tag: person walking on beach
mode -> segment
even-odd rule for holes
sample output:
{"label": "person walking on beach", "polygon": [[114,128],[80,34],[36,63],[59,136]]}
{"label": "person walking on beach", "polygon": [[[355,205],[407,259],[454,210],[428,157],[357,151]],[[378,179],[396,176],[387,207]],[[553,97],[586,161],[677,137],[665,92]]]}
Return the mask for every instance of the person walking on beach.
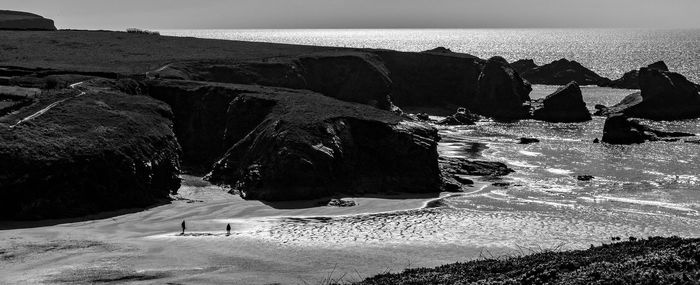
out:
{"label": "person walking on beach", "polygon": [[184,219],[181,224],[182,231],[181,235],[184,235],[185,233],[186,226],[185,221]]}
{"label": "person walking on beach", "polygon": [[230,235],[231,228],[230,224],[231,223],[227,224],[226,228],[227,234],[227,236]]}

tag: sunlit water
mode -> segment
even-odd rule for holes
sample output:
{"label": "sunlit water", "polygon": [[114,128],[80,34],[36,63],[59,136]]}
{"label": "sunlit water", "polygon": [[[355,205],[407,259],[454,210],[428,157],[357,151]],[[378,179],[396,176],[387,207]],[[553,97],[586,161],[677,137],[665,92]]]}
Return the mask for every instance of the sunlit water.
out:
{"label": "sunlit water", "polygon": [[405,51],[421,51],[441,46],[449,48],[454,51],[468,53],[484,58],[499,55],[510,61],[521,59],[533,59],[540,65],[562,58],[578,61],[601,75],[615,79],[620,77],[623,73],[658,60],[664,60],[672,70],[682,73],[696,82],[700,81],[700,30],[656,30],[560,29],[383,29],[359,30],[304,30],[292,29],[290,30],[160,30],[163,35],[186,36],[221,39],[329,46],[367,48],[382,48]]}
{"label": "sunlit water", "polygon": [[[438,149],[441,155],[500,161],[517,171],[502,180],[503,186],[474,189],[445,198],[439,207],[391,213],[337,217],[265,221],[266,229],[248,233],[253,236],[296,246],[340,246],[410,244],[509,247],[520,245],[551,247],[561,243],[577,248],[608,240],[610,236],[640,236],[661,235],[700,236],[700,145],[686,142],[654,142],[625,146],[592,143],[593,139],[602,137],[604,118],[596,117],[588,123],[558,124],[526,120],[515,123],[480,122],[475,126],[439,127],[443,139]],[[169,30],[162,34],[239,40],[334,46],[383,48],[416,51],[442,46],[483,57],[500,55],[510,60],[533,58],[540,64],[564,57],[577,60],[604,76],[616,78],[626,71],[657,60],[665,60],[673,70],[680,72],[697,82],[700,77],[700,31],[530,30],[177,30]],[[584,98],[590,110],[596,104],[612,105],[634,91],[595,87],[582,87]],[[660,129],[700,134],[700,119],[674,122],[645,122]],[[556,86],[535,86],[531,98],[541,98],[556,90]],[[516,144],[520,137],[534,137],[542,142],[526,145]],[[577,181],[577,175],[592,175],[591,181]]]}

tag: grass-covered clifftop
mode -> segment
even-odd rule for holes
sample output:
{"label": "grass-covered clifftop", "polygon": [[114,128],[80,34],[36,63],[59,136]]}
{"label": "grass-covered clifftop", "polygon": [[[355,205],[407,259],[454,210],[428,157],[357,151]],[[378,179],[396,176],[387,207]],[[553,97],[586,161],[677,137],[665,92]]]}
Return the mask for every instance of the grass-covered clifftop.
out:
{"label": "grass-covered clifftop", "polygon": [[602,245],[585,250],[557,252],[545,252],[519,257],[478,260],[462,263],[449,264],[434,268],[423,268],[409,269],[399,274],[384,274],[375,276],[358,283],[367,285],[372,284],[700,284],[700,239],[684,239],[677,237],[664,238],[660,237]]}

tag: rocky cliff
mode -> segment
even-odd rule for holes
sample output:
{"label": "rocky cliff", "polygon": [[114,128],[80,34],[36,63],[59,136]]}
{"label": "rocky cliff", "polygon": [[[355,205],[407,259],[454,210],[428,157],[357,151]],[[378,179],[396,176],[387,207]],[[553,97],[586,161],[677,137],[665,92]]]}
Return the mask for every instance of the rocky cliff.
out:
{"label": "rocky cliff", "polygon": [[0,30],[56,30],[53,20],[45,18],[35,14],[25,12],[4,10],[0,10]]}
{"label": "rocky cliff", "polygon": [[242,84],[250,84],[298,89],[308,89],[340,100],[371,105],[384,110],[391,110],[395,108],[390,99],[391,95],[391,80],[388,75],[388,71],[380,59],[376,55],[360,52],[348,52],[344,53],[323,53],[313,54],[296,57],[284,57],[242,62],[228,62],[224,61],[208,62],[190,62],[170,64],[148,74],[151,77]]}
{"label": "rocky cliff", "polygon": [[[229,185],[241,191],[241,195],[248,199],[287,200],[315,198],[341,193],[356,194],[398,192],[437,192],[443,187],[437,160],[437,130],[422,124],[408,121],[393,113],[361,104],[349,103],[308,91],[245,85],[199,82],[152,80],[148,84],[149,94],[172,105],[176,119],[176,133],[181,139],[186,164],[195,163],[205,167],[210,160],[216,160],[207,179],[218,184]],[[198,154],[207,157],[209,161],[197,160]]]}
{"label": "rocky cliff", "polygon": [[109,210],[149,206],[179,189],[179,147],[171,127],[172,114],[167,104],[145,96],[129,95],[112,89],[84,86],[77,90],[65,89],[53,91],[45,91],[33,98],[32,104],[0,118],[0,192],[4,197],[0,213],[0,220],[71,217]]}

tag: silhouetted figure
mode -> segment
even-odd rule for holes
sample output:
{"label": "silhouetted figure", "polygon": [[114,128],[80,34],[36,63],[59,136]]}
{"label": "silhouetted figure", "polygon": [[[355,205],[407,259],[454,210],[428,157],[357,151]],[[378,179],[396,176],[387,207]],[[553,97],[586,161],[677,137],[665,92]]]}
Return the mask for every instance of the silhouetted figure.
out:
{"label": "silhouetted figure", "polygon": [[186,224],[184,219],[181,224],[182,230],[182,235],[183,235],[185,234]]}
{"label": "silhouetted figure", "polygon": [[227,224],[226,228],[227,234],[228,235],[230,235],[231,228],[230,224]]}

